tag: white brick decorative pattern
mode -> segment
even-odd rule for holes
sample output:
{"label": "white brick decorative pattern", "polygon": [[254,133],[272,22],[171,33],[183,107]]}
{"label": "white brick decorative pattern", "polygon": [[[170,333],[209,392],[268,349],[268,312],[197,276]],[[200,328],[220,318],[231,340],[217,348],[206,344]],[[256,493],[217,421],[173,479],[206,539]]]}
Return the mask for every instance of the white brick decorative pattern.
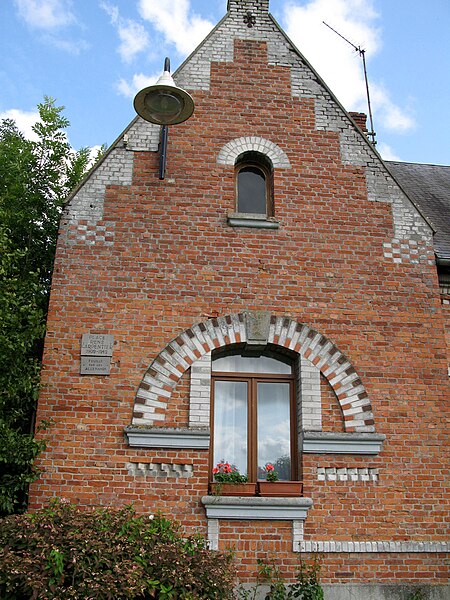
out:
{"label": "white brick decorative pattern", "polygon": [[140,477],[157,477],[180,478],[188,478],[192,476],[193,472],[193,468],[192,464],[153,463],[135,462],[131,462],[126,464],[130,475]]}
{"label": "white brick decorative pattern", "polygon": [[293,548],[293,552],[296,552],[299,544],[303,541],[304,533],[304,521],[302,520],[292,521],[292,534]]}
{"label": "white brick decorative pattern", "polygon": [[[169,343],[154,360],[145,374],[136,394],[132,425],[151,426],[156,421],[160,424],[165,420],[165,411],[173,390],[184,372],[196,361],[215,349],[247,341],[246,314],[238,314],[208,320],[194,325]],[[341,406],[346,432],[375,432],[373,415],[370,401],[364,387],[355,370],[343,353],[329,340],[306,325],[286,317],[271,316],[267,343],[277,346],[287,348],[305,358],[321,372],[333,389]]]}
{"label": "white brick decorative pattern", "polygon": [[[229,12],[217,25],[205,39],[180,67],[174,74],[174,79],[179,86],[189,90],[208,90],[210,86],[210,71],[212,62],[232,62],[234,53],[234,39],[242,39],[260,41],[267,41],[268,49],[269,63],[279,65],[290,66],[299,61],[297,55],[293,56],[287,39],[273,19],[268,13],[268,2],[259,0],[245,1],[245,10],[242,6],[243,0],[229,3]],[[248,28],[243,19],[243,11],[251,11],[255,18],[255,26]]]}
{"label": "white brick decorative pattern", "polygon": [[209,352],[193,363],[191,367],[190,388],[190,399],[189,422],[189,426],[194,428],[203,427],[209,428],[210,424],[210,401],[211,379],[211,353]]}
{"label": "white brick decorative pattern", "polygon": [[113,222],[103,220],[103,210],[106,187],[110,185],[128,186],[132,184],[134,160],[134,151],[157,151],[159,145],[160,127],[137,117],[130,125],[120,141],[114,147],[110,149],[69,201],[65,209],[61,223],[62,235],[66,235],[69,244],[83,242],[87,245],[101,244],[106,245],[114,245],[115,227]]}
{"label": "white brick decorative pattern", "polygon": [[400,264],[405,262],[409,262],[415,264],[420,263],[434,265],[435,261],[434,253],[430,245],[422,240],[417,241],[409,239],[402,239],[394,238],[388,243],[384,243],[384,256],[393,260],[394,263]]}
{"label": "white brick decorative pattern", "polygon": [[305,553],[446,553],[450,551],[450,541],[348,541],[301,541],[293,551]]}
{"label": "white brick decorative pattern", "polygon": [[301,429],[305,430],[318,431],[322,431],[322,411],[320,381],[320,371],[318,367],[312,364],[312,362],[300,354],[298,396],[299,394],[299,400],[298,404],[300,412],[299,422],[302,426]]}
{"label": "white brick decorative pattern", "polygon": [[244,152],[253,151],[259,152],[267,156],[271,161],[274,168],[291,168],[290,162],[284,151],[274,143],[264,138],[251,136],[234,139],[223,146],[218,155],[217,161],[219,164],[234,165],[238,157]]}
{"label": "white brick decorative pattern", "polygon": [[124,134],[123,140],[127,150],[136,151],[150,151],[154,152],[158,151],[161,131],[161,126],[146,121],[140,117],[136,117]]}
{"label": "white brick decorative pattern", "polygon": [[326,468],[319,467],[317,470],[317,479],[320,481],[361,481],[374,482],[378,481],[379,477],[378,469],[374,468],[344,468],[324,467]]}
{"label": "white brick decorative pattern", "polygon": [[[434,259],[431,228],[409,199],[394,180],[365,137],[353,127],[348,116],[332,99],[328,94],[322,93],[322,97],[316,99],[316,126],[319,130],[339,132],[342,164],[364,167],[365,171],[368,197],[369,201],[388,203],[392,205],[394,229],[394,238],[385,244],[384,256],[391,259],[396,263],[404,262],[434,264]],[[402,251],[397,253],[397,249]]]}
{"label": "white brick decorative pattern", "polygon": [[396,263],[403,263],[408,262],[414,264],[420,263],[434,265],[434,257],[431,227],[425,220],[407,197],[394,181],[386,169],[380,169],[379,164],[373,160],[370,160],[366,169],[366,178],[369,200],[390,202],[392,206],[394,230],[394,237],[384,244],[384,256]]}
{"label": "white brick decorative pattern", "polygon": [[207,524],[207,532],[209,548],[212,550],[218,550],[219,546],[219,519],[208,519]]}
{"label": "white brick decorative pattern", "polygon": [[65,235],[69,244],[83,242],[88,245],[101,243],[107,245],[113,245],[115,232],[114,225],[110,222],[102,221],[106,185],[117,185],[126,186],[131,185],[133,172],[133,153],[121,148],[115,148],[110,152],[91,174],[67,204],[61,222],[61,235]]}

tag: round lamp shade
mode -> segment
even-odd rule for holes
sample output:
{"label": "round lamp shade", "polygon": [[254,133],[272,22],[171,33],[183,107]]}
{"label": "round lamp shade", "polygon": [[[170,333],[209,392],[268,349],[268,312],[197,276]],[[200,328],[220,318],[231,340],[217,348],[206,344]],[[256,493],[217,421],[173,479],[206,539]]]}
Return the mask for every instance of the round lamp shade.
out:
{"label": "round lamp shade", "polygon": [[181,123],[188,119],[192,114],[194,110],[194,100],[187,92],[176,86],[169,72],[165,72],[156,84],[143,89],[136,96],[134,100],[134,107],[136,111],[144,120],[161,125],[171,125]]}

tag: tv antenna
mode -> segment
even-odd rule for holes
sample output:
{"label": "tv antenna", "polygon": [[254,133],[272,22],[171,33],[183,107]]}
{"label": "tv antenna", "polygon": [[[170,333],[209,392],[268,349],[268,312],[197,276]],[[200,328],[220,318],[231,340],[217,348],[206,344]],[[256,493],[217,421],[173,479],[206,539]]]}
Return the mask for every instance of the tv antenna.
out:
{"label": "tv antenna", "polygon": [[372,144],[375,146],[377,142],[375,141],[376,134],[374,130],[373,119],[371,107],[369,88],[365,57],[365,49],[362,49],[361,46],[357,46],[350,41],[323,20],[323,24],[325,25],[345,41],[353,47],[355,51],[359,53],[362,58],[364,74],[366,90],[368,107],[370,126],[371,130],[367,134],[371,139]]}

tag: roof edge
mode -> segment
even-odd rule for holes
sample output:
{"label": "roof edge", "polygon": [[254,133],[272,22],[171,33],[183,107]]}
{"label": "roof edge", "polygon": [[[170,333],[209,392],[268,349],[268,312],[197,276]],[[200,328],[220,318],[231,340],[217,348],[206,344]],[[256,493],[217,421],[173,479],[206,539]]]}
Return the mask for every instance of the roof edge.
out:
{"label": "roof edge", "polygon": [[429,163],[414,162],[410,161],[394,160],[385,160],[386,163],[391,164],[413,165],[418,165],[428,167],[445,168],[449,168],[450,170],[450,165],[443,164]]}

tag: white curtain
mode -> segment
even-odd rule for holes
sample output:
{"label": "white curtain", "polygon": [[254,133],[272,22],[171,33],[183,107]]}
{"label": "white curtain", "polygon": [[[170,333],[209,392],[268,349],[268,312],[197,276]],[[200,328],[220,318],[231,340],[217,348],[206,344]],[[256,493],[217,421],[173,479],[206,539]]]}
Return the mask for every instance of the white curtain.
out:
{"label": "white curtain", "polygon": [[236,381],[216,381],[214,391],[214,467],[219,462],[224,461],[236,466],[241,474],[247,474],[247,460],[248,452],[247,429],[247,383]]}
{"label": "white curtain", "polygon": [[257,388],[257,415],[258,425],[257,430],[258,452],[258,479],[265,478],[264,468],[267,463],[271,463],[276,468],[279,479],[291,480],[290,441],[291,436],[290,421],[290,387],[288,383],[271,383],[259,382]]}

